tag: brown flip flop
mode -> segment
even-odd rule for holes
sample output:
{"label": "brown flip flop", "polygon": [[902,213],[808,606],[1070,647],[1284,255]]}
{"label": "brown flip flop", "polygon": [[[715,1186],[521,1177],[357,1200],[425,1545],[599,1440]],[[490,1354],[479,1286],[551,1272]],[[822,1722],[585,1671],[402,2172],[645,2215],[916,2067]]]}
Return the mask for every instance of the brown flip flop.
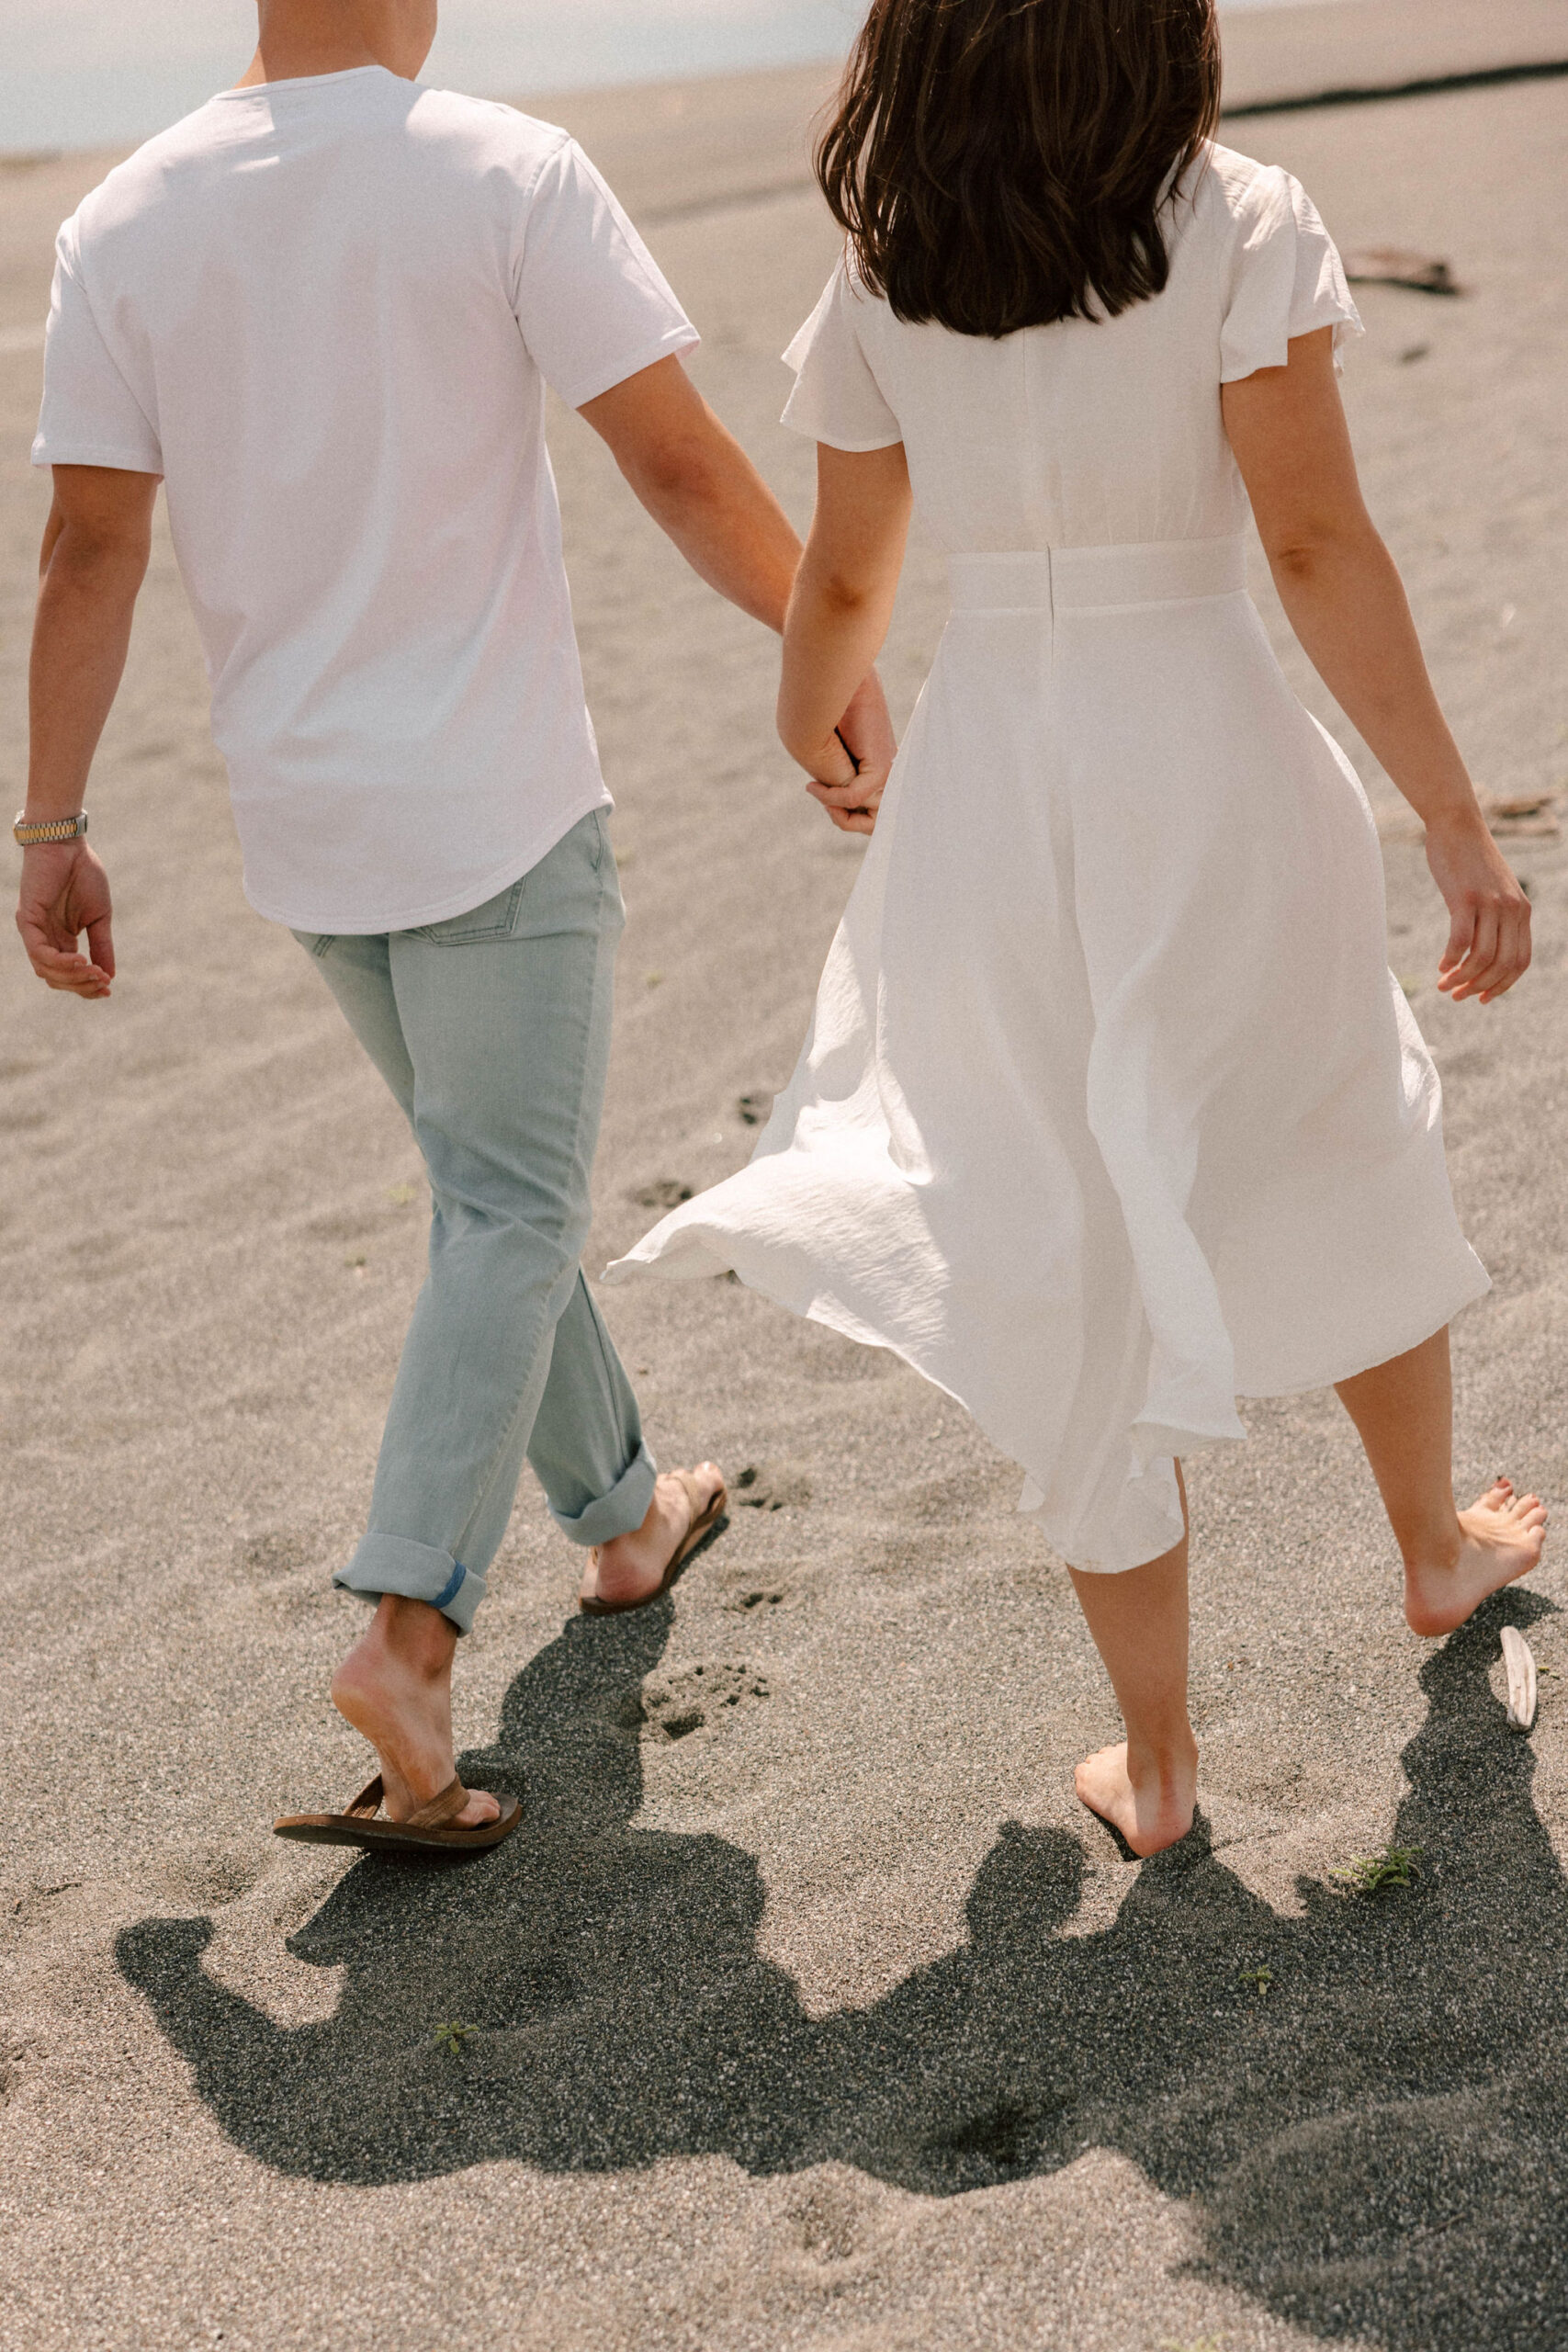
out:
{"label": "brown flip flop", "polygon": [[[655,1589],[638,1600],[613,1603],[593,1597],[579,1599],[580,1612],[592,1616],[624,1613],[650,1604],[669,1591],[688,1556],[723,1515],[728,1506],[728,1487],[721,1477],[717,1491],[706,1506],[699,1509],[696,1482],[693,1475],[682,1469],[671,1474],[682,1483],[694,1516]],[[595,1546],[590,1557],[596,1568],[600,1547]]]}
{"label": "brown flip flop", "polygon": [[394,1821],[380,1813],[384,1792],[382,1777],[378,1773],[343,1813],[281,1816],[274,1822],[274,1833],[281,1838],[317,1844],[358,1846],[368,1849],[477,1851],[493,1847],[517,1826],[522,1809],[516,1796],[499,1795],[499,1817],[468,1828],[453,1826],[453,1816],[461,1810],[469,1793],[457,1776],[435,1796],[403,1821]]}

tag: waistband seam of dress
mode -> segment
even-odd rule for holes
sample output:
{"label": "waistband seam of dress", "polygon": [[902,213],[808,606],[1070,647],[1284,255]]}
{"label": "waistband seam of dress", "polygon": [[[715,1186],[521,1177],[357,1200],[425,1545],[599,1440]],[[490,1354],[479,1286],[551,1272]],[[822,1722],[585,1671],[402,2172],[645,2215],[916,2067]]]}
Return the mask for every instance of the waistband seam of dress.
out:
{"label": "waistband seam of dress", "polygon": [[1240,534],[1200,539],[1111,543],[1030,549],[953,551],[947,560],[955,609],[1043,612],[1112,610],[1167,603],[1213,600],[1246,592],[1246,550]]}

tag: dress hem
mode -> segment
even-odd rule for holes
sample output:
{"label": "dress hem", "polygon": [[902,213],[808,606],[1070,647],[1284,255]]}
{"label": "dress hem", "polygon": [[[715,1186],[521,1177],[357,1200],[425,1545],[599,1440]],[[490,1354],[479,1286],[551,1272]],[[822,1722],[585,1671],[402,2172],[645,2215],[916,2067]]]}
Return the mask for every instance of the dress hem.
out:
{"label": "dress hem", "polygon": [[[1035,1473],[993,1436],[976,1408],[896,1341],[874,1333],[846,1308],[833,1313],[831,1303],[818,1296],[803,1307],[726,1261],[704,1242],[695,1250],[707,1263],[676,1279],[713,1279],[728,1271],[761,1296],[859,1345],[877,1348],[893,1355],[962,1408],[1024,1477],[1026,1492],[1040,1486]],[[1434,1321],[1425,1313],[1413,1335],[1359,1356],[1353,1365],[1285,1385],[1237,1387],[1235,1396],[1252,1401],[1314,1393],[1356,1377],[1419,1346],[1492,1289],[1491,1281],[1477,1259],[1473,1266],[1480,1282],[1472,1281],[1451,1306]],[[1037,1506],[1020,1500],[1019,1513],[1034,1520],[1049,1546],[1076,1573],[1122,1575],[1162,1556],[1171,1544],[1117,1568],[1072,1559],[1043,1517],[1043,1495]],[[1179,1453],[1156,1455],[1150,1461],[1184,1461],[1214,1446],[1246,1443],[1250,1432],[1239,1426],[1235,1431],[1190,1431]],[[603,1280],[613,1284],[637,1273],[675,1273],[660,1266],[657,1259],[632,1252],[605,1267]]]}

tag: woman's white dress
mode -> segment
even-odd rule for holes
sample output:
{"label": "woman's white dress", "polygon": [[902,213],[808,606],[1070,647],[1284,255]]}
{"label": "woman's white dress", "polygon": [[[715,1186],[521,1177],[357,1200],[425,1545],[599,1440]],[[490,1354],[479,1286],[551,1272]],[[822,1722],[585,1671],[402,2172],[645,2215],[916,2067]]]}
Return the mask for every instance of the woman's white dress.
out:
{"label": "woman's white dress", "polygon": [[1444,1163],[1438,1075],[1385,958],[1382,876],[1374,824],[1353,769],[1287,687],[1244,585],[1245,492],[1222,427],[1219,385],[1286,362],[1288,339],[1322,326],[1360,332],[1337,254],[1303,192],[1286,174],[1215,147],[1189,173],[1173,204],[1168,286],[1111,322],[1063,322],[993,341],[899,322],[840,267],[786,356],[798,372],[785,422],[845,451],[904,443],[919,514],[950,556],[953,607],[825,969],[809,1038],[748,1168],[667,1216],[609,1275],[738,1273],[748,1285],[858,1340],[892,1349],[957,1399],[1027,1475],[1022,1503],[1069,1564],[1120,1571],[1163,1553],[1182,1533],[1172,1458],[1244,1433],[1235,1398],[1319,1387],[1389,1359],[1431,1335],[1488,1284],[1456,1221]]}

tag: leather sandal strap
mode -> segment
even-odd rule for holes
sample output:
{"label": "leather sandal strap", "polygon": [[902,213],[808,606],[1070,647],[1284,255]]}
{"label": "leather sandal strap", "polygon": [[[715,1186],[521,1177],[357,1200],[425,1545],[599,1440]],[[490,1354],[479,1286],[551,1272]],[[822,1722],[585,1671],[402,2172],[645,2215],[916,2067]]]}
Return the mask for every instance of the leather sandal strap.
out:
{"label": "leather sandal strap", "polygon": [[345,1815],[352,1818],[374,1816],[380,1809],[384,1795],[383,1778],[378,1772],[344,1809]]}
{"label": "leather sandal strap", "polygon": [[448,1784],[432,1799],[411,1814],[402,1826],[412,1828],[434,1829],[443,1827],[461,1812],[468,1800],[468,1793],[458,1777],[455,1775]]}

